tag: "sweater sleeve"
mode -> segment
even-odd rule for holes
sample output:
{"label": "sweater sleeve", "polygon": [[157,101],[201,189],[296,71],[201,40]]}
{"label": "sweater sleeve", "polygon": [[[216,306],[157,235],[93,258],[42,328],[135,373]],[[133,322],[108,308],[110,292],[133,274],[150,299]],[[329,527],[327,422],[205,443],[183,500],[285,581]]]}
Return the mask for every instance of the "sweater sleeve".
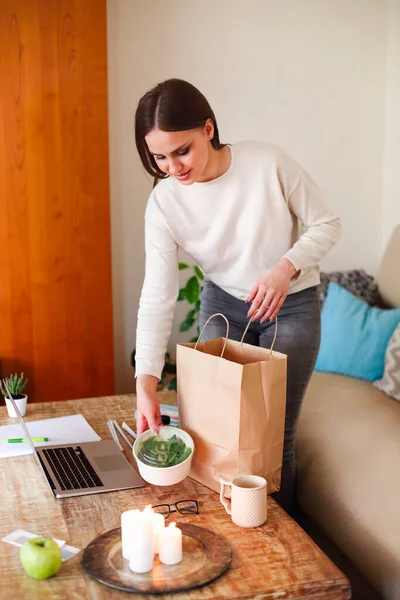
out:
{"label": "sweater sleeve", "polygon": [[284,256],[289,259],[297,270],[301,270],[316,266],[327,253],[336,243],[340,236],[341,227],[339,218],[330,211],[325,204],[322,192],[309,175],[289,156],[282,152],[278,161],[278,175],[290,212],[302,222],[304,232]]}
{"label": "sweater sleeve", "polygon": [[169,230],[166,221],[158,208],[150,197],[146,212],[145,223],[145,243],[146,259],[145,276],[139,304],[136,338],[136,375],[147,374],[160,378],[164,364],[168,341],[171,331],[179,289],[178,266],[178,247]]}

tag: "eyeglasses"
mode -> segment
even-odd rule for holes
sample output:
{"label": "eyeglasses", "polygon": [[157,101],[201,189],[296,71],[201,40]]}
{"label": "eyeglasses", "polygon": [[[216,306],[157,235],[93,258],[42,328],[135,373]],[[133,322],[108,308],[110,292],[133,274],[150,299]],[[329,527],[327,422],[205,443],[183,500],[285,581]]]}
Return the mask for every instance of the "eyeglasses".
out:
{"label": "eyeglasses", "polygon": [[199,514],[198,503],[196,500],[184,500],[171,504],[163,504],[157,505],[152,507],[153,510],[165,516],[165,518],[168,518],[172,512],[178,512],[183,515]]}

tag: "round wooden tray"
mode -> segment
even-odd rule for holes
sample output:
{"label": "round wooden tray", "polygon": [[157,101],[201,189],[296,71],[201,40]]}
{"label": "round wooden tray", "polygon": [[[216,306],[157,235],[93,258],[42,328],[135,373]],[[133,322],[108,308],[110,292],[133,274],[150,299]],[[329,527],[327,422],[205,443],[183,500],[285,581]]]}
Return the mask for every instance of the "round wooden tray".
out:
{"label": "round wooden tray", "polygon": [[87,546],[83,553],[82,562],[85,572],[98,581],[110,587],[123,591],[135,593],[150,593],[159,594],[171,592],[179,592],[201,586],[210,582],[227,570],[231,562],[231,550],[224,538],[204,528],[189,524],[177,523],[183,534],[183,558],[181,563],[171,566],[160,564],[157,555],[154,559],[153,571],[143,574],[136,574],[129,569],[128,561],[122,558],[121,529],[117,528],[100,535]]}

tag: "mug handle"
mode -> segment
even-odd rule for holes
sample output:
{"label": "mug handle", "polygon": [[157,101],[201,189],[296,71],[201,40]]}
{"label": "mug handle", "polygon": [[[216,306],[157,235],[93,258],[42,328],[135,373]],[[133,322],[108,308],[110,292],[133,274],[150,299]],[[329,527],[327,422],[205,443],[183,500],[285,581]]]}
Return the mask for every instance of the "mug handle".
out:
{"label": "mug handle", "polygon": [[232,514],[231,507],[231,502],[226,498],[225,497],[225,487],[230,487],[232,483],[222,478],[220,478],[220,500],[226,511],[230,516]]}

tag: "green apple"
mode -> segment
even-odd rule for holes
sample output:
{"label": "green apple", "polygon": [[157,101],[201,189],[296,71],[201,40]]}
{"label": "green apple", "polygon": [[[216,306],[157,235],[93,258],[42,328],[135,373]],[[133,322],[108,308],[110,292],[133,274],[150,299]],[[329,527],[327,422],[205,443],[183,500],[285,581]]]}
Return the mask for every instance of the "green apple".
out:
{"label": "green apple", "polygon": [[32,577],[38,579],[46,579],[57,574],[62,564],[62,556],[60,548],[53,539],[44,537],[36,537],[26,541],[20,549],[20,559],[23,567],[27,574]]}

